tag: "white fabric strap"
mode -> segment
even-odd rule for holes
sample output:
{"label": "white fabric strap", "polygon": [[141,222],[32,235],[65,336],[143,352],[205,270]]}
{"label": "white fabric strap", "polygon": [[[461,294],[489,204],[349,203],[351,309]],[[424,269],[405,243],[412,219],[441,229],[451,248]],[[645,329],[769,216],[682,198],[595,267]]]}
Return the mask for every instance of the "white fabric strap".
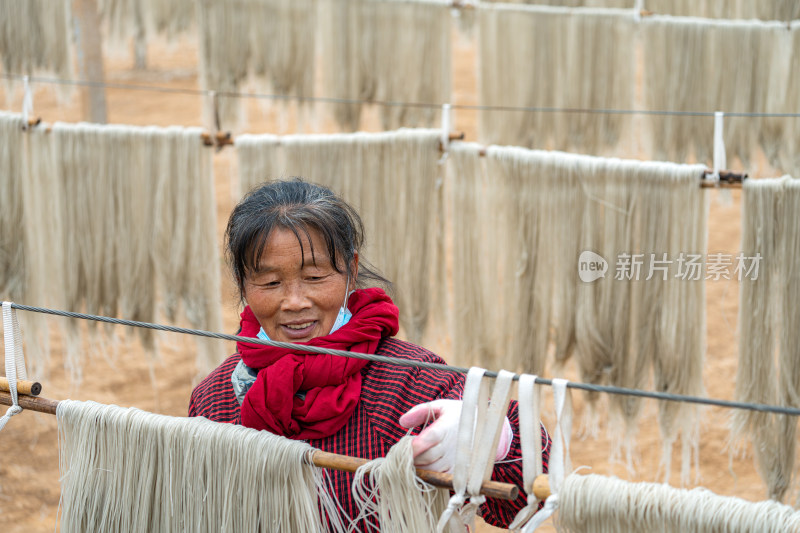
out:
{"label": "white fabric strap", "polygon": [[[725,149],[723,124],[724,118],[724,113],[720,111],[715,112],[714,133],[713,170],[713,174],[712,178],[718,187],[720,180],[720,171],[727,168],[726,147]],[[717,196],[717,200],[723,205],[732,205],[732,194],[730,189],[719,189]]]}
{"label": "white fabric strap", "polygon": [[[447,103],[443,103],[441,111],[441,135],[440,139],[442,150],[442,155],[438,162],[440,165],[445,163],[449,153],[449,144],[450,142],[449,137],[452,126],[451,104]],[[441,186],[442,182],[441,177],[436,181],[437,189]]]}
{"label": "white fabric strap", "polygon": [[713,151],[713,174],[712,178],[717,182],[719,182],[719,172],[727,166],[725,145],[724,140],[724,113],[720,111],[714,112],[714,128]]}
{"label": "white fabric strap", "polygon": [[483,418],[480,410],[482,397],[487,389],[483,381],[486,370],[482,368],[472,367],[468,373],[462,398],[463,404],[459,423],[458,444],[453,474],[454,491],[462,493],[466,493],[472,454],[474,446],[475,429],[483,421],[478,418]]}
{"label": "white fabric strap", "polygon": [[9,389],[13,404],[0,420],[0,431],[4,428],[10,418],[23,410],[18,404],[17,379],[26,380],[27,376],[21,342],[21,335],[16,310],[11,307],[11,302],[2,302],[5,354],[5,370],[9,385]]}
{"label": "white fabric strap", "polygon": [[534,531],[544,523],[558,508],[558,494],[551,494],[546,500],[543,508],[531,518],[525,526],[521,530],[522,533],[529,533]]}
{"label": "white fabric strap", "polygon": [[33,113],[33,97],[28,75],[23,76],[24,86],[24,95],[22,105],[22,110],[23,128],[27,129],[30,117]]}
{"label": "white fabric strap", "polygon": [[542,459],[540,409],[540,397],[535,386],[536,375],[522,374],[518,383],[520,444],[521,443],[523,471],[523,486],[527,494],[527,505],[519,511],[508,528],[517,531],[538,511],[538,501],[532,490],[532,486],[536,477],[543,472]]}
{"label": "white fabric strap", "polygon": [[[479,494],[482,483],[490,479],[493,468],[500,435],[506,417],[514,373],[503,370],[499,370],[491,396],[491,401],[486,412],[486,419],[477,427],[475,444],[473,448],[473,457],[470,468],[470,473],[467,490],[473,500],[482,502],[486,499]],[[481,409],[487,404],[483,403]]]}
{"label": "white fabric strap", "polygon": [[535,514],[527,524],[521,529],[522,533],[530,533],[544,523],[558,508],[558,494],[563,483],[565,467],[565,457],[568,453],[572,419],[571,406],[564,413],[564,407],[568,404],[567,387],[568,380],[553,378],[552,383],[553,395],[556,414],[556,423],[550,457],[548,473],[551,496],[548,497],[542,510]]}
{"label": "white fabric strap", "polygon": [[634,20],[637,22],[641,21],[641,14],[644,7],[643,3],[644,4],[643,0],[636,0],[634,7]]}
{"label": "white fabric strap", "polygon": [[549,465],[549,481],[551,493],[556,493],[560,490],[564,477],[564,466],[565,448],[563,435],[562,416],[566,399],[566,390],[567,380],[555,378],[552,381],[553,395],[557,421],[553,438],[553,445]]}
{"label": "white fabric strap", "polygon": [[451,116],[451,104],[447,103],[442,104],[441,117],[441,140],[443,151],[447,151],[449,143],[449,137],[452,125]]}
{"label": "white fabric strap", "polygon": [[540,420],[540,397],[535,387],[536,375],[522,374],[519,380],[519,393],[520,437],[522,450],[523,470],[523,480],[526,491],[530,489],[536,476],[542,473],[542,454]]}
{"label": "white fabric strap", "polygon": [[459,423],[457,445],[453,470],[453,485],[454,493],[451,497],[445,510],[437,523],[437,533],[443,533],[446,527],[449,531],[463,531],[464,519],[468,520],[464,512],[469,510],[463,508],[466,501],[467,484],[469,477],[470,466],[473,455],[473,443],[476,427],[479,427],[482,418],[479,407],[485,405],[488,395],[488,389],[483,380],[486,370],[478,367],[471,367],[467,375],[462,400],[462,408]]}

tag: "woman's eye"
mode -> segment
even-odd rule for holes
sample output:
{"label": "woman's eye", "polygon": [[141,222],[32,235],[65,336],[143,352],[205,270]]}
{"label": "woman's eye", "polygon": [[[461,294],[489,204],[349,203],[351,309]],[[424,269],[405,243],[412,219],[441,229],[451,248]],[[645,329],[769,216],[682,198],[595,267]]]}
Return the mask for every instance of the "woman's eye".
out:
{"label": "woman's eye", "polygon": [[270,281],[262,284],[263,287],[269,288],[273,288],[278,286],[280,282],[276,281]]}

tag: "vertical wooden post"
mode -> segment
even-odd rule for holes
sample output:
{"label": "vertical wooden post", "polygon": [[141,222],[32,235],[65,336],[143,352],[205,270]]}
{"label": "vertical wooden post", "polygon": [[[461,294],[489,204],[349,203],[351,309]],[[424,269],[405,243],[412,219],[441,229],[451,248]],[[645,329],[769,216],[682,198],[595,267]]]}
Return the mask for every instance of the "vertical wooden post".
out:
{"label": "vertical wooden post", "polygon": [[[102,47],[102,42],[100,32],[100,23],[96,0],[73,0],[73,9],[77,49],[78,69],[80,79],[100,84],[104,83],[104,73]],[[105,88],[99,85],[85,87],[82,91],[82,103],[84,119],[95,123],[107,123]]]}
{"label": "vertical wooden post", "polygon": [[146,69],[147,63],[147,43],[141,2],[137,1],[134,8],[135,10],[136,32],[134,39],[134,47],[135,69],[140,70]]}

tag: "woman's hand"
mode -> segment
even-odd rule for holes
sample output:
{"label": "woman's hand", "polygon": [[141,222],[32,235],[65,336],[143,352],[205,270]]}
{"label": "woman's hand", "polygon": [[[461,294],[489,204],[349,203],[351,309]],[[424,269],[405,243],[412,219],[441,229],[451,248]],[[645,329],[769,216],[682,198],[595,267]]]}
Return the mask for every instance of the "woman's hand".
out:
{"label": "woman's hand", "polygon": [[[415,406],[399,418],[399,423],[402,427],[411,428],[430,422],[412,441],[412,447],[415,466],[423,469],[447,473],[452,472],[455,460],[456,447],[458,428],[463,402],[459,400],[440,399]],[[513,432],[509,421],[506,416],[501,433],[495,457],[495,462],[504,459],[508,452],[513,436]]]}

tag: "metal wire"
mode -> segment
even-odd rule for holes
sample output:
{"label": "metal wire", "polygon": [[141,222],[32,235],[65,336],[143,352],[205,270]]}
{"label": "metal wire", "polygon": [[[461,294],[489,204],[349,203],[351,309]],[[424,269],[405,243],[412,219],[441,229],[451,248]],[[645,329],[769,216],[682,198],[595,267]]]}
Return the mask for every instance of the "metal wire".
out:
{"label": "metal wire", "polygon": [[[543,107],[528,107],[451,104],[452,109],[480,111],[556,113],[577,114],[606,114],[629,115],[669,116],[714,117],[715,111],[640,110],[624,109],[602,109]],[[387,107],[431,108],[440,108],[444,103],[402,102],[380,100],[350,99],[319,96],[300,96],[281,94],[233,92],[229,91],[217,91],[215,95],[224,97],[278,100],[296,100],[300,102],[312,102],[350,104],[369,104]],[[174,94],[180,94],[196,96],[207,96],[215,91],[199,89],[182,89],[169,87],[73,79],[38,77],[33,76],[28,78],[30,82],[91,87],[99,87],[126,90],[138,90]],[[800,118],[800,113],[729,112],[724,112],[725,117]],[[0,77],[8,79],[23,79],[25,75],[9,73],[0,73]]]}
{"label": "metal wire", "polygon": [[[334,355],[385,363],[400,366],[431,369],[467,375],[468,368],[421,361],[414,361],[385,356],[325,348],[211,332],[200,330],[86,314],[11,303],[11,307],[19,310],[142,328],[255,344],[278,347],[306,353]],[[800,415],[800,408],[731,401],[611,386],[569,381],[566,387],[580,390],[680,402],[797,416]],[[551,386],[552,380],[536,376],[535,384]],[[496,378],[498,373],[494,371],[486,371],[485,376]],[[513,381],[518,381],[520,374],[514,374]]]}

